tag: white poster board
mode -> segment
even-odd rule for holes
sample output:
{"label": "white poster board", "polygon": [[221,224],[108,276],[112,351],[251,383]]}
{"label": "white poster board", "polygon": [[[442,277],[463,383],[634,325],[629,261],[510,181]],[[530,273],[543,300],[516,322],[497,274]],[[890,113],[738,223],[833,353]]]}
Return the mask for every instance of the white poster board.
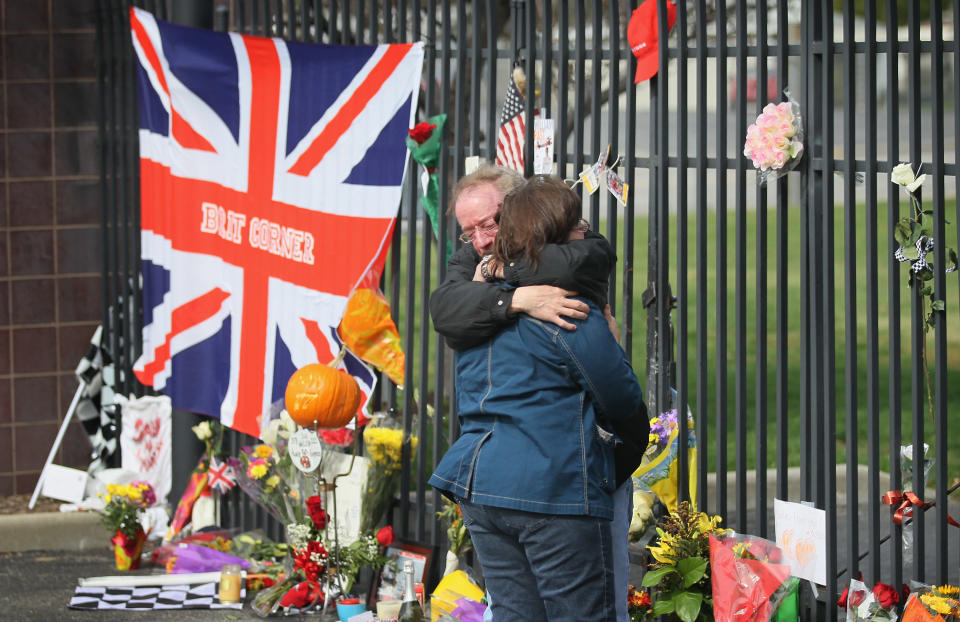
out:
{"label": "white poster board", "polygon": [[[359,535],[361,497],[369,466],[369,460],[361,456],[357,456],[348,475],[336,478],[336,522],[328,524],[328,538],[332,539],[333,535],[330,530],[336,523],[339,546],[343,547],[355,541]],[[333,483],[335,477],[348,471],[352,455],[329,450],[323,452],[320,468],[320,473],[326,482]],[[334,515],[334,502],[331,494],[327,493],[323,501],[323,507],[330,515]]]}
{"label": "white poster board", "polygon": [[775,499],[774,504],[776,543],[784,553],[784,561],[790,565],[792,575],[815,582],[820,585],[826,585],[826,516],[825,511],[808,505]]}

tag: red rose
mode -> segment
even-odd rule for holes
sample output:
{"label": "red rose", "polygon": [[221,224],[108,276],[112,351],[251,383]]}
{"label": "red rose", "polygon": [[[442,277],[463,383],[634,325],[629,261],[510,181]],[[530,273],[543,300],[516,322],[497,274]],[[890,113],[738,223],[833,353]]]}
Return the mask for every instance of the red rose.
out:
{"label": "red rose", "polygon": [[394,535],[392,527],[388,525],[380,529],[376,534],[376,538],[380,546],[386,547],[393,543],[394,539]]}
{"label": "red rose", "polygon": [[848,590],[849,588],[845,587],[839,598],[837,602],[837,606],[841,608],[845,609],[847,608]]}
{"label": "red rose", "polygon": [[873,589],[873,595],[882,608],[889,610],[894,607],[900,600],[900,595],[897,590],[890,585],[880,582],[878,582]]}
{"label": "red rose", "polygon": [[318,530],[323,530],[327,523],[327,514],[322,506],[322,499],[318,496],[311,496],[306,500],[307,509],[311,519]]}
{"label": "red rose", "polygon": [[867,592],[864,590],[858,590],[849,595],[849,604],[851,608],[857,607],[862,604],[865,599]]}
{"label": "red rose", "polygon": [[323,599],[324,595],[319,585],[312,585],[308,582],[302,582],[297,585],[286,592],[282,598],[280,604],[283,607],[293,607],[302,608],[311,603]]}
{"label": "red rose", "polygon": [[408,131],[409,136],[419,145],[423,144],[427,140],[431,137],[432,132],[436,129],[437,125],[424,122],[421,122]]}
{"label": "red rose", "polygon": [[324,430],[319,433],[322,441],[329,445],[345,447],[353,445],[354,440],[354,431],[347,428],[342,428],[338,430]]}

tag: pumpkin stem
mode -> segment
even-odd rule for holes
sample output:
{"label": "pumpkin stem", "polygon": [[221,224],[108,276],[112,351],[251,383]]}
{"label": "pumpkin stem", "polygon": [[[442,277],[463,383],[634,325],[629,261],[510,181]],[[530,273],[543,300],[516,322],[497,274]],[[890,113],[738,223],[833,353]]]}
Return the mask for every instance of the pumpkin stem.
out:
{"label": "pumpkin stem", "polygon": [[336,369],[343,360],[345,356],[347,348],[343,346],[337,355],[328,365],[330,367]]}

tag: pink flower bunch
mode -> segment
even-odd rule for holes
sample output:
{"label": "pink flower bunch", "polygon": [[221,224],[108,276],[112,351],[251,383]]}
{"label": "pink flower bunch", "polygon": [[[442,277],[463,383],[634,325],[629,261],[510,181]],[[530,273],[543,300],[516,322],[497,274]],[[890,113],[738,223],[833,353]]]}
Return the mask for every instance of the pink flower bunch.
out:
{"label": "pink flower bunch", "polygon": [[789,162],[800,155],[804,148],[799,136],[799,123],[795,119],[791,102],[787,101],[779,104],[767,104],[755,122],[748,127],[744,149],[744,155],[750,158],[757,169],[761,171],[782,169]]}

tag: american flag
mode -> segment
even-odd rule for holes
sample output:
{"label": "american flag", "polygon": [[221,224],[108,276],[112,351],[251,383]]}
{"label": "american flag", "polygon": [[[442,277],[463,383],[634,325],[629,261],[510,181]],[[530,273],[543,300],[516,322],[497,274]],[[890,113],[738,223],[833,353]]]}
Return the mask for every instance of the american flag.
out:
{"label": "american flag", "polygon": [[522,69],[517,66],[512,73],[501,115],[497,141],[496,164],[515,170],[521,174],[524,174],[525,117],[524,108],[525,102],[523,93],[516,83],[526,84]]}
{"label": "american flag", "polygon": [[[143,352],[133,368],[140,381],[169,395],[177,408],[218,417],[223,424],[257,437],[282,398],[293,371],[311,362],[330,362],[342,346],[335,332],[350,294],[358,287],[377,285],[395,222],[407,160],[405,138],[415,113],[423,59],[422,45],[328,46],[180,27],[159,20],[135,7],[130,13],[139,95],[143,304]],[[370,369],[348,353],[342,365],[369,395],[375,378]]]}

